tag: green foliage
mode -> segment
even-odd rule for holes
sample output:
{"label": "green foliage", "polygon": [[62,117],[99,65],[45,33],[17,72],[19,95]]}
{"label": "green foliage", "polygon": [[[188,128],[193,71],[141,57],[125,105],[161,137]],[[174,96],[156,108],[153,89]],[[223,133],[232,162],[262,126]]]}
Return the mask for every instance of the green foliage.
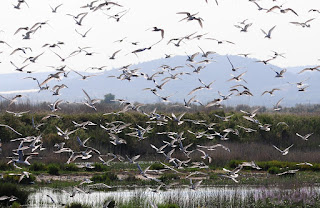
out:
{"label": "green foliage", "polygon": [[60,168],[66,171],[71,171],[75,172],[79,171],[79,168],[73,163],[69,163],[71,164],[65,164]]}
{"label": "green foliage", "polygon": [[22,208],[22,206],[17,202],[13,202],[13,205],[12,203],[11,208]]}
{"label": "green foliage", "polygon": [[179,175],[175,173],[165,173],[161,175],[160,180],[163,182],[171,182],[169,181],[180,179]]}
{"label": "green foliage", "polygon": [[[14,196],[18,198],[17,201],[18,202],[21,204],[26,204],[28,199],[29,191],[26,191],[19,188],[16,184],[8,183],[0,183],[0,196]],[[6,199],[5,201],[0,201],[0,204],[6,204],[8,203]]]}
{"label": "green foliage", "polygon": [[280,168],[276,167],[271,167],[268,169],[268,173],[273,174],[277,174],[281,172]]}
{"label": "green foliage", "polygon": [[3,171],[14,170],[14,167],[12,165],[8,164],[5,162],[0,162],[0,170]]}
{"label": "green foliage", "polygon": [[150,170],[159,170],[164,169],[164,166],[162,164],[158,163],[154,163],[150,166]]}
{"label": "green foliage", "polygon": [[110,168],[100,163],[94,163],[94,171],[101,172],[110,170]]}
{"label": "green foliage", "polygon": [[32,171],[46,171],[47,169],[46,165],[44,163],[34,162],[30,165],[29,170]]}
{"label": "green foliage", "polygon": [[115,99],[115,95],[110,93],[109,93],[105,95],[104,94],[104,98],[103,102],[106,103],[113,103],[116,101],[112,101]]}
{"label": "green foliage", "polygon": [[90,179],[96,183],[105,183],[110,184],[111,181],[116,181],[118,179],[116,175],[114,173],[110,172],[107,172],[101,175],[95,175]]}
{"label": "green foliage", "polygon": [[65,207],[66,208],[91,208],[91,206],[85,204],[77,203],[79,202],[74,202],[70,204]]}
{"label": "green foliage", "polygon": [[59,172],[60,169],[58,165],[56,164],[50,164],[47,166],[48,172],[50,175],[60,175]]}

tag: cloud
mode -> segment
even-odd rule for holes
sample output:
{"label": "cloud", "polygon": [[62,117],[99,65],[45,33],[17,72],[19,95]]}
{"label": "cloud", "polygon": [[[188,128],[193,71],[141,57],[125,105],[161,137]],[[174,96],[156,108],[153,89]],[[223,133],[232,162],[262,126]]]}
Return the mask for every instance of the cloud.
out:
{"label": "cloud", "polygon": [[37,92],[40,90],[38,89],[29,89],[27,90],[18,90],[8,91],[4,91],[0,92],[0,94],[14,94],[29,93]]}

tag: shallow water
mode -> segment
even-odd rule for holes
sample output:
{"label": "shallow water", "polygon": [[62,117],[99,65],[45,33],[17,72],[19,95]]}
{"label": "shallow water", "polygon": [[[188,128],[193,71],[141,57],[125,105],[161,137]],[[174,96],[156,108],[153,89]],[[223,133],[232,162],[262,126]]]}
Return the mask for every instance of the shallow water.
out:
{"label": "shallow water", "polygon": [[[103,202],[108,199],[113,199],[117,202],[125,202],[134,199],[142,199],[147,202],[152,201],[156,203],[160,203],[176,201],[181,205],[191,207],[195,207],[205,200],[210,200],[218,198],[223,198],[227,200],[232,200],[236,195],[238,199],[244,199],[247,197],[252,196],[256,199],[274,196],[278,193],[292,193],[297,190],[293,189],[281,189],[277,187],[268,187],[270,188],[263,187],[241,186],[235,187],[225,186],[223,187],[206,187],[200,188],[195,191],[188,188],[180,188],[163,191],[159,191],[159,193],[153,193],[150,189],[142,188],[137,188],[133,190],[127,190],[123,189],[103,191],[93,191],[89,193],[76,193],[75,197],[70,197],[72,189],[70,188],[64,190],[47,188],[41,188],[30,194],[28,207],[36,208],[47,207],[61,207],[61,204],[68,204],[74,202],[78,202],[87,204],[93,207],[102,207]],[[307,195],[316,193],[320,194],[320,187],[304,187],[297,189],[299,193],[303,193]],[[55,205],[47,195],[50,195],[54,200],[56,204]]]}

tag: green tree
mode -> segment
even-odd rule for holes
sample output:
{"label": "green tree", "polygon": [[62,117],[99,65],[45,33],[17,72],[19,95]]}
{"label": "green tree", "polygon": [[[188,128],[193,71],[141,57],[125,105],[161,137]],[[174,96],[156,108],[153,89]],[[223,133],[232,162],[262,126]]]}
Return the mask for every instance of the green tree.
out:
{"label": "green tree", "polygon": [[104,95],[104,99],[103,102],[106,103],[114,103],[113,99],[114,100],[115,99],[115,95],[111,93],[107,93],[109,94]]}

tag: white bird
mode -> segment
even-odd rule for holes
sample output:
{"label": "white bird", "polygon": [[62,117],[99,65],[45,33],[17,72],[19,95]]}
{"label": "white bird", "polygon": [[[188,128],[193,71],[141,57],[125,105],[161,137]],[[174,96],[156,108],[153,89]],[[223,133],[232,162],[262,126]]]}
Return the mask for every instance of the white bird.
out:
{"label": "white bird", "polygon": [[265,34],[265,38],[267,38],[271,39],[271,34],[274,29],[276,26],[273,26],[268,32],[267,34],[264,30],[261,29],[261,31]]}
{"label": "white bird", "polygon": [[286,155],[289,153],[289,149],[293,146],[295,145],[293,144],[291,145],[285,149],[283,150],[280,149],[274,145],[272,146],[277,150],[281,153],[281,154],[285,156]]}
{"label": "white bird", "polygon": [[314,133],[310,133],[303,136],[298,133],[296,133],[296,135],[306,141],[308,140],[308,138]]}

